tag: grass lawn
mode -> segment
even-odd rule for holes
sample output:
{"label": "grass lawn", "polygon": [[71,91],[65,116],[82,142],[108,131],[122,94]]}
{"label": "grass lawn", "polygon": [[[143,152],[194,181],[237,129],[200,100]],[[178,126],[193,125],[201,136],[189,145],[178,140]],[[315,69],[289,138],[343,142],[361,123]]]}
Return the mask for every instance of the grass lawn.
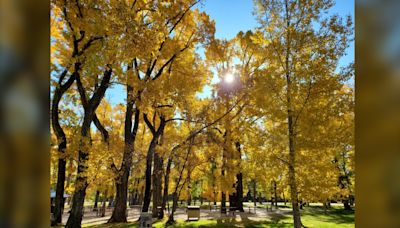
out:
{"label": "grass lawn", "polygon": [[[322,207],[318,206],[312,206],[306,207],[302,211],[302,222],[306,227],[315,228],[329,228],[334,227],[347,228],[354,227],[354,211],[345,211],[341,208],[334,207],[330,209],[325,213]],[[169,227],[174,228],[183,228],[188,227],[192,228],[199,227],[207,228],[208,227],[251,227],[293,227],[291,214],[285,215],[276,216],[271,219],[263,221],[236,221],[232,218],[208,220],[203,220],[190,222],[186,222],[182,220],[178,220],[176,224]],[[103,225],[98,225],[95,227],[105,228],[109,228],[113,227],[118,228],[133,227],[137,227],[137,223],[130,223],[126,224],[119,224],[111,225],[107,224]],[[153,224],[153,227],[159,228],[164,227],[166,220],[162,220]],[[83,227],[88,227],[87,225]]]}

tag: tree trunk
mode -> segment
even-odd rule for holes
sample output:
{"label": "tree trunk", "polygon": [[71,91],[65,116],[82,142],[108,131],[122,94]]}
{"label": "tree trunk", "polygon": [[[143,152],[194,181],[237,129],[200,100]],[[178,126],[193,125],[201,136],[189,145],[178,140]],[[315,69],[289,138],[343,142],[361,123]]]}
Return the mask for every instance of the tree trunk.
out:
{"label": "tree trunk", "polygon": [[190,206],[192,202],[191,186],[191,183],[190,174],[188,171],[187,181],[188,185],[187,183],[188,187],[187,189],[188,193],[187,191],[188,195],[187,193],[188,198],[187,201],[187,206]]}
{"label": "tree trunk", "polygon": [[67,228],[71,228],[80,227],[82,221],[84,201],[86,193],[86,189],[88,185],[87,180],[86,174],[88,157],[88,151],[86,151],[90,144],[90,126],[92,122],[95,115],[95,112],[101,101],[109,85],[109,82],[111,78],[112,70],[110,65],[107,65],[106,69],[100,85],[97,90],[96,89],[89,101],[86,96],[86,92],[80,80],[79,71],[80,67],[80,63],[75,63],[75,69],[74,73],[76,78],[76,81],[81,100],[84,110],[84,117],[81,129],[81,137],[79,143],[78,163],[77,178],[75,184],[75,191],[73,197],[73,201],[70,214],[66,226]]}
{"label": "tree trunk", "polygon": [[352,208],[351,207],[348,199],[344,199],[346,200],[343,200],[343,205],[345,210],[352,210]]}
{"label": "tree trunk", "polygon": [[[70,88],[73,83],[75,79],[75,74],[72,74],[66,83],[62,84],[62,80],[59,81],[59,85],[55,89],[51,109],[51,118],[52,127],[57,139],[58,143],[58,150],[59,154],[58,165],[57,181],[56,188],[55,205],[54,212],[54,220],[51,225],[53,226],[62,222],[62,215],[64,207],[64,186],[65,182],[66,162],[64,156],[67,145],[67,141],[66,136],[59,122],[59,103],[64,93]],[[66,68],[61,74],[60,79],[64,78],[68,72]]]}
{"label": "tree trunk", "polygon": [[[295,170],[294,166],[295,158],[293,144],[293,136],[289,137],[290,144],[289,149],[290,147],[290,154],[289,175],[289,179],[291,198],[293,214],[294,226],[296,228],[301,228],[301,222],[300,213],[297,194],[297,185],[295,175]],[[291,124],[291,117],[289,121]]]}
{"label": "tree trunk", "polygon": [[58,168],[56,192],[55,202],[54,213],[54,219],[55,219],[52,224],[53,226],[62,222],[62,215],[64,208],[64,188],[65,178],[66,166],[66,162],[64,158],[60,159],[58,159]]}
{"label": "tree trunk", "polygon": [[[228,135],[228,130],[226,130],[224,134],[224,144],[222,154],[222,164],[221,173],[222,179],[225,179],[225,169],[227,161],[226,162],[227,157],[226,152],[227,154],[226,147]],[[226,214],[226,194],[224,190],[225,189],[222,189],[221,196],[221,213]]]}
{"label": "tree trunk", "polygon": [[274,194],[275,208],[278,209],[278,205],[277,190],[277,185],[276,181],[273,182],[274,184],[273,188],[274,186]]}
{"label": "tree trunk", "polygon": [[163,162],[161,157],[160,156],[157,152],[155,152],[154,157],[154,161],[153,180],[153,204],[152,215],[154,218],[159,217],[159,211],[158,207],[161,206],[162,188],[162,171],[163,167],[162,166]]}
{"label": "tree trunk", "polygon": [[[79,150],[79,154],[78,167],[77,177],[75,185],[75,192],[74,192],[70,215],[67,222],[65,227],[70,228],[81,227],[81,223],[83,215],[83,210],[85,197],[86,193],[86,189],[88,185],[87,178],[85,174],[87,167],[88,153],[85,151]],[[85,120],[82,129],[82,134],[84,138],[80,140],[83,145],[89,131],[91,121]],[[85,149],[85,146],[80,147]],[[84,119],[88,119],[87,117]]]}
{"label": "tree trunk", "polygon": [[102,208],[100,216],[103,217],[105,216],[106,203],[107,195],[107,191],[104,192],[106,193],[104,193],[102,201],[103,201],[102,204]]}
{"label": "tree trunk", "polygon": [[150,144],[146,158],[146,162],[145,181],[145,190],[143,202],[142,212],[148,212],[149,207],[151,198],[151,193],[150,195],[151,187],[151,176],[152,164],[153,156],[156,144],[154,137]]}
{"label": "tree trunk", "polygon": [[254,181],[253,179],[253,200],[254,206],[255,208],[257,203],[256,197],[257,199],[256,183],[255,179]]}
{"label": "tree trunk", "polygon": [[98,207],[98,202],[100,193],[98,189],[96,192],[94,205],[93,210],[93,211],[97,211]]}
{"label": "tree trunk", "polygon": [[240,211],[240,212],[244,212],[243,205],[243,183],[242,179],[243,179],[241,171],[238,175],[237,173],[237,177],[236,194],[236,209]]}
{"label": "tree trunk", "polygon": [[72,206],[68,220],[65,227],[75,228],[77,227],[81,227],[81,223],[83,215],[84,203],[85,196],[86,192],[87,184],[86,180],[81,179],[78,183],[83,184],[83,187],[80,188],[76,190],[75,191],[74,196],[73,194]]}
{"label": "tree trunk", "polygon": [[117,180],[116,181],[116,189],[115,204],[114,209],[112,215],[108,221],[108,223],[127,222],[126,214],[127,206],[127,191],[128,183],[129,171],[123,173],[125,174]]}
{"label": "tree trunk", "polygon": [[[289,148],[290,150],[289,178],[290,190],[291,196],[290,194],[292,205],[293,214],[294,226],[296,228],[301,228],[301,220],[297,193],[297,185],[295,175],[295,169],[294,167],[295,157],[293,145],[293,129],[288,131],[292,132],[288,134],[292,135],[289,138],[290,144]],[[289,120],[290,124],[292,122],[291,118],[290,116]],[[288,128],[291,129],[291,127]]]}
{"label": "tree trunk", "polygon": [[[244,212],[243,205],[243,179],[241,170],[236,176],[237,180],[236,185],[236,200],[235,204],[236,210],[239,210],[240,212]],[[238,159],[239,161],[239,165],[241,162],[241,146],[240,142],[236,142],[236,147],[238,154],[237,160]]]}
{"label": "tree trunk", "polygon": [[[81,223],[83,215],[84,200],[86,193],[86,189],[88,185],[87,178],[85,175],[87,168],[88,152],[79,149],[78,164],[77,178],[75,184],[75,192],[74,192],[70,215],[66,224],[66,227],[69,228],[81,227]],[[81,148],[86,148],[85,144],[90,143],[84,141],[88,141],[89,135],[89,131],[91,120],[89,114],[85,114],[84,122],[82,126],[82,134],[83,138],[80,140]]]}
{"label": "tree trunk", "polygon": [[178,199],[177,193],[176,190],[173,194],[173,202],[172,209],[167,222],[166,224],[169,225],[173,224],[175,222],[174,219],[174,212],[176,211]]}
{"label": "tree trunk", "polygon": [[286,207],[286,200],[284,192],[282,192],[284,204]]}
{"label": "tree trunk", "polygon": [[[128,182],[130,172],[132,164],[132,156],[134,149],[134,143],[136,138],[136,134],[139,126],[140,110],[135,106],[135,120],[134,125],[132,130],[132,118],[134,111],[134,106],[135,102],[133,94],[133,89],[129,82],[129,78],[126,78],[127,84],[127,98],[126,96],[127,106],[125,115],[124,138],[125,143],[124,148],[123,159],[120,170],[117,170],[114,163],[113,166],[114,171],[117,175],[116,182],[116,203],[111,217],[108,221],[108,223],[116,223],[127,222],[126,214],[127,206]],[[138,96],[140,100],[141,91],[138,91]],[[130,68],[127,69],[129,72]]]}
{"label": "tree trunk", "polygon": [[221,208],[220,212],[225,214],[226,212],[226,196],[225,192],[222,191],[221,196]]}
{"label": "tree trunk", "polygon": [[148,212],[149,207],[151,199],[151,194],[152,164],[156,146],[159,136],[163,133],[166,122],[163,116],[160,117],[160,124],[158,129],[156,131],[155,126],[152,125],[148,119],[146,114],[143,114],[144,120],[146,124],[150,129],[152,133],[153,137],[151,141],[149,146],[148,151],[146,158],[146,162],[145,181],[145,189],[144,200],[142,210],[142,212]]}
{"label": "tree trunk", "polygon": [[163,194],[162,207],[160,212],[159,219],[162,219],[164,216],[164,212],[168,198],[168,192],[169,182],[169,178],[172,162],[172,157],[171,155],[169,159],[168,159],[165,176],[164,183],[164,189]]}

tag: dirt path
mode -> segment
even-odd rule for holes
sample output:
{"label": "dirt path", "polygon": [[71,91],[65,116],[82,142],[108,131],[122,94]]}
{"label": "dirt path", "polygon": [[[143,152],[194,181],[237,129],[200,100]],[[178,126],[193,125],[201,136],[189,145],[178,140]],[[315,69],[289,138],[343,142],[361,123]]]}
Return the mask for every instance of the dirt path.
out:
{"label": "dirt path", "polygon": [[[291,210],[289,209],[275,209],[267,211],[264,209],[258,208],[254,211],[254,207],[245,207],[245,212],[235,212],[233,215],[232,213],[225,215],[221,214],[218,210],[211,210],[207,207],[202,207],[200,211],[200,219],[226,219],[238,221],[249,222],[259,221],[268,219],[273,220],[278,220],[286,215],[290,214]],[[90,208],[85,208],[82,225],[87,224],[93,225],[97,225],[106,223],[111,216],[112,212],[112,208],[107,208],[105,215],[105,217],[98,217],[97,212],[93,212]],[[136,206],[133,208],[128,208],[128,222],[134,222],[138,220],[140,215],[140,206]],[[181,206],[175,213],[175,219],[182,220],[187,220],[186,208]],[[65,224],[69,216],[68,212],[67,212],[63,214],[63,224]],[[167,216],[168,212],[167,210],[165,215]],[[68,209],[64,210],[68,211]]]}

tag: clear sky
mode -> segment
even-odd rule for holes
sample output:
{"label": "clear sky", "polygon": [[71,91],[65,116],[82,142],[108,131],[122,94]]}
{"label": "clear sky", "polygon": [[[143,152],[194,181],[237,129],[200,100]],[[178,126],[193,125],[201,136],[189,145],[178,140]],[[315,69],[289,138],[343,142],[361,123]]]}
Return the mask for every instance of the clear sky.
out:
{"label": "clear sky", "polygon": [[[253,14],[253,0],[205,0],[203,3],[197,6],[201,10],[206,12],[216,23],[216,37],[219,38],[231,39],[240,31],[245,31],[256,28],[257,24],[255,17]],[[354,23],[354,0],[335,0],[336,4],[329,12],[333,14],[336,13],[342,16],[351,15]],[[125,96],[126,98],[125,91],[121,86],[115,86],[106,92],[106,98],[113,104],[124,102]],[[342,58],[339,63],[342,66],[354,61],[354,41],[347,50],[347,55]],[[210,92],[209,89],[205,89],[201,95],[201,97],[207,96]]]}

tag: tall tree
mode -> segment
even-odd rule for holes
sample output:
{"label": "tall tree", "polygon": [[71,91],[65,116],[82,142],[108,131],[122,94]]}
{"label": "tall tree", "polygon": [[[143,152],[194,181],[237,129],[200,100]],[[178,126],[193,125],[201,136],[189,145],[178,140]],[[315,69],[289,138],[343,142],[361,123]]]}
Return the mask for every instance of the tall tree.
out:
{"label": "tall tree", "polygon": [[269,86],[280,100],[275,101],[286,111],[287,139],[287,147],[288,153],[285,161],[288,168],[290,195],[293,211],[294,227],[302,227],[298,200],[299,196],[297,171],[298,167],[298,159],[301,142],[299,136],[301,122],[305,122],[310,110],[310,103],[335,90],[336,86],[329,87],[325,84],[323,88],[321,84],[337,79],[334,73],[337,67],[338,60],[344,53],[350,39],[351,29],[351,19],[347,18],[345,22],[337,15],[329,16],[326,11],[333,6],[333,0],[322,0],[316,1],[306,0],[302,1],[286,0],[273,1],[267,0],[257,0],[257,15],[266,41],[264,45],[268,46],[268,69],[265,73],[269,75],[270,82]]}
{"label": "tall tree", "polygon": [[[126,148],[124,151],[125,162],[122,163],[120,169],[116,170],[117,175],[124,178],[117,182],[117,189],[122,189],[117,192],[117,200],[115,208],[109,222],[126,222],[127,178],[128,178],[131,165],[130,161],[134,147],[135,138],[130,128],[133,111],[135,109],[135,123],[139,121],[140,111],[140,102],[145,106],[146,102],[140,100],[145,100],[149,94],[146,90],[158,81],[168,68],[170,70],[173,63],[178,61],[179,55],[188,50],[193,50],[194,45],[205,40],[208,34],[213,32],[213,28],[206,14],[193,11],[192,7],[197,4],[200,0],[181,0],[172,4],[168,1],[154,2],[138,1],[134,1],[131,8],[141,12],[139,15],[139,19],[135,18],[143,29],[134,31],[139,36],[145,34],[145,38],[141,37],[141,40],[147,41],[134,44],[137,51],[125,57],[128,67],[126,81],[127,91],[126,132]],[[141,44],[146,48],[144,51],[139,45]],[[145,200],[144,208],[146,210],[147,200]],[[128,29],[130,24],[126,23]],[[132,70],[133,74],[128,75]]]}
{"label": "tall tree", "polygon": [[[55,204],[54,215],[55,219],[53,224],[61,223],[62,213],[64,206],[64,190],[66,166],[65,153],[67,145],[67,139],[63,130],[60,124],[59,115],[59,105],[62,97],[72,85],[76,78],[76,74],[77,68],[79,68],[80,62],[75,62],[77,58],[82,56],[97,42],[104,37],[94,36],[85,39],[85,31],[77,28],[71,20],[71,12],[73,8],[81,8],[77,5],[72,6],[66,2],[56,1],[52,1],[51,6],[51,15],[52,21],[51,25],[52,45],[51,53],[52,57],[52,63],[54,68],[63,67],[62,72],[55,83],[51,109],[52,127],[58,141],[58,149],[59,153],[57,182]],[[68,33],[65,32],[65,27],[68,27]],[[69,77],[67,75],[71,73]]]}

